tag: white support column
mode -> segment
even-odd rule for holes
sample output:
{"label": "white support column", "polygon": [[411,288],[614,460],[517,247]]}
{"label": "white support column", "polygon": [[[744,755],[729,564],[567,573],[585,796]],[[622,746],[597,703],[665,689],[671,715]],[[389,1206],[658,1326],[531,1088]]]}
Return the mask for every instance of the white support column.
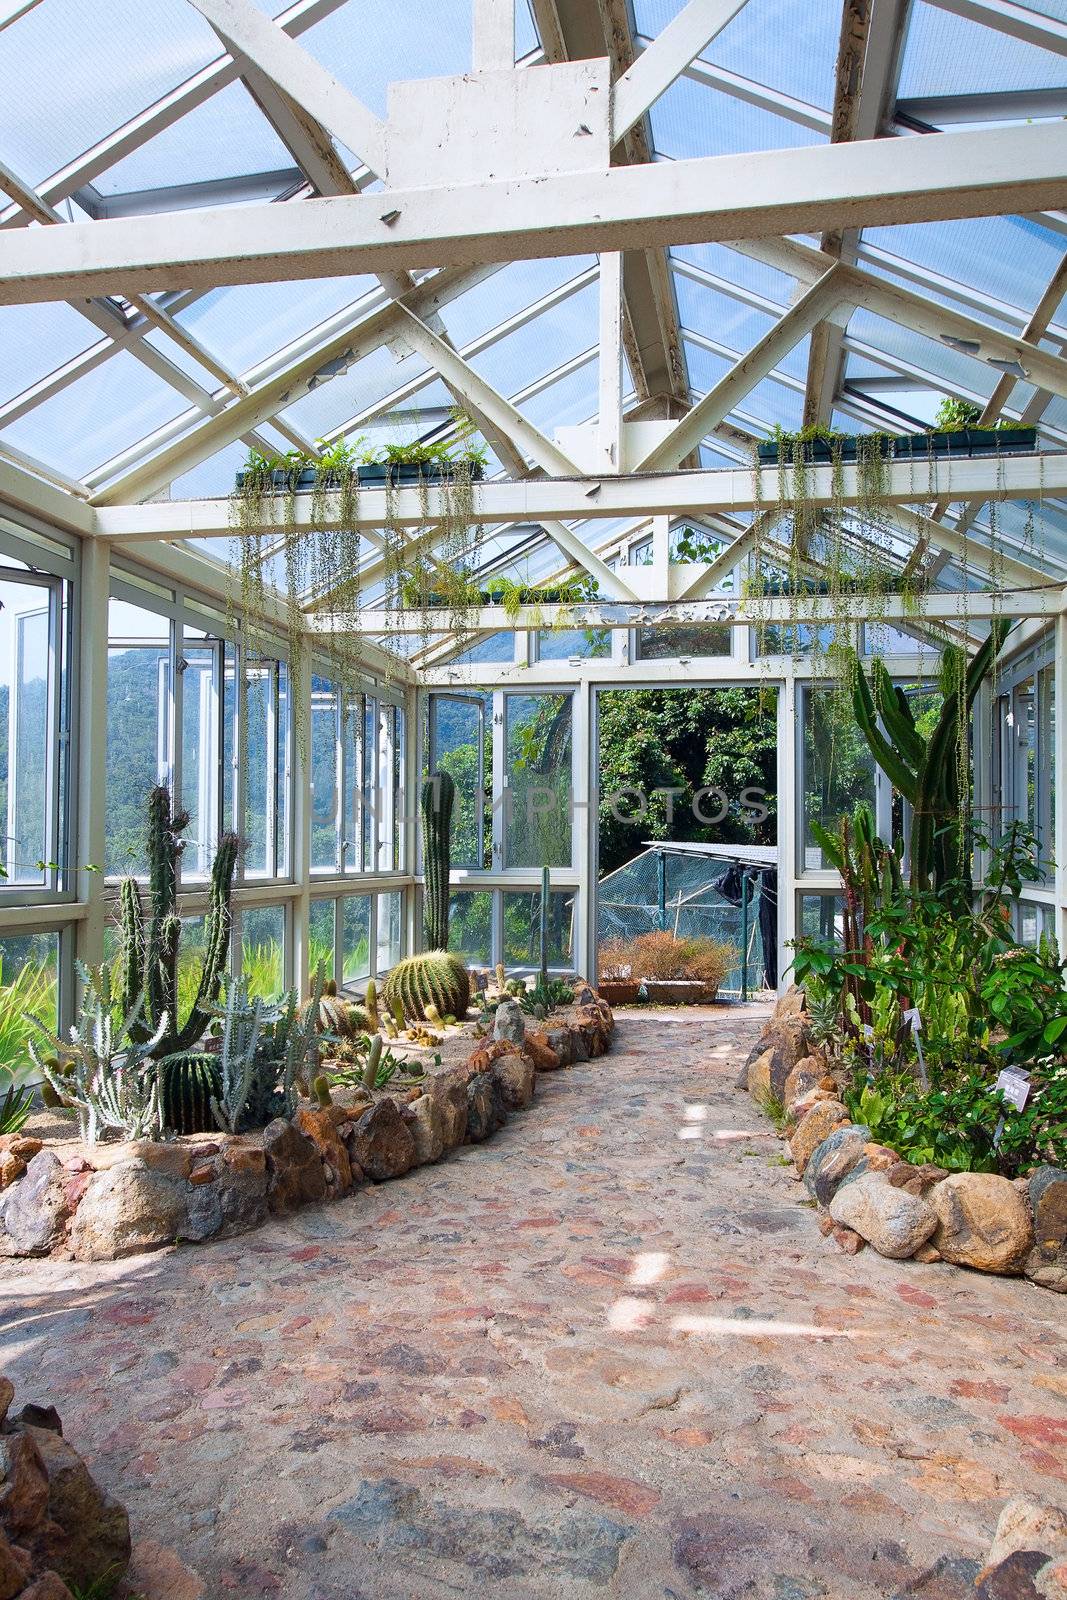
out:
{"label": "white support column", "polygon": [[797,780],[801,757],[801,734],[798,722],[798,700],[796,679],[791,666],[787,664],[785,676],[778,693],[778,961],[779,992],[787,986],[786,971],[792,958],[791,941],[796,937],[798,884],[797,880],[798,804],[801,799]]}
{"label": "white support column", "polygon": [[76,737],[76,826],[74,834],[74,861],[77,868],[77,895],[89,907],[86,917],[77,923],[76,954],[83,962],[97,964],[103,959],[106,918],[104,868],[106,852],[106,749],[110,546],[104,541],[83,540],[78,601],[78,685]]}
{"label": "white support column", "polygon": [[[309,982],[310,952],[310,874],[312,799],[310,791],[311,662],[310,651],[302,641],[303,661],[290,686],[292,709],[290,794],[293,818],[292,850],[293,854],[292,870],[297,892],[291,903],[292,979],[301,995],[306,995]],[[301,749],[301,728],[306,748]],[[297,692],[301,703],[295,704]]]}
{"label": "white support column", "polygon": [[599,281],[599,352],[598,465],[600,470],[618,473],[621,469],[623,302],[622,283],[622,255],[618,252],[603,252],[600,256]]}
{"label": "white support column", "polygon": [[[1055,690],[1054,731],[1054,764],[1056,777],[1062,775],[1067,768],[1067,613],[1061,613],[1057,619],[1055,635],[1054,685]],[[1060,950],[1067,948],[1067,804],[1061,792],[1057,797],[1055,827],[1056,934]],[[1063,785],[1058,783],[1058,788],[1062,791]]]}
{"label": "white support column", "polygon": [[472,0],[473,44],[473,63],[476,71],[510,69],[515,65],[515,39],[514,0]]}
{"label": "white support column", "polygon": [[573,748],[575,752],[573,799],[573,862],[579,877],[577,912],[573,933],[573,959],[576,971],[596,985],[595,956],[596,952],[595,895],[598,839],[598,802],[595,692],[587,676],[579,681],[573,700]]}

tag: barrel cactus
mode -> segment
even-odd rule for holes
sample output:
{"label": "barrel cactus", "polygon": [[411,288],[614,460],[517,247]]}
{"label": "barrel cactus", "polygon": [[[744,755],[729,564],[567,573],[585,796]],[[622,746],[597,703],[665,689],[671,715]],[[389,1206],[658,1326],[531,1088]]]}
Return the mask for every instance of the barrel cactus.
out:
{"label": "barrel cactus", "polygon": [[432,951],[447,951],[449,933],[450,833],[455,794],[455,784],[448,772],[436,771],[424,783],[422,794],[424,889],[424,928],[426,946]]}
{"label": "barrel cactus", "polygon": [[221,1081],[216,1067],[209,1056],[195,1054],[165,1062],[162,1066],[162,1119],[165,1127],[180,1135],[211,1131],[215,1127],[211,1101],[221,1093]]}
{"label": "barrel cactus", "polygon": [[385,980],[383,994],[387,1004],[392,1005],[395,998],[406,1017],[425,1020],[427,1004],[431,1004],[442,1017],[452,1014],[460,1020],[466,1014],[470,999],[469,974],[458,956],[442,951],[429,951],[406,959],[393,968]]}

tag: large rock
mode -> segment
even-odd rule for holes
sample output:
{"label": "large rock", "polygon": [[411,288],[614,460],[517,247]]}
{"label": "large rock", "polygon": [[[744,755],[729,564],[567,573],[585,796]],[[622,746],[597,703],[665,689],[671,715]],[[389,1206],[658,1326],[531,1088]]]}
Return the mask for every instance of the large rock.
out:
{"label": "large rock", "polygon": [[301,1107],[296,1113],[294,1120],[299,1129],[315,1146],[323,1162],[328,1197],[336,1198],[348,1193],[353,1183],[352,1165],[346,1145],[340,1134],[340,1125],[345,1116],[344,1108],[331,1106],[324,1108]]}
{"label": "large rock", "polygon": [[323,1201],[327,1192],[327,1183],[322,1159],[314,1142],[290,1121],[280,1118],[271,1122],[263,1132],[263,1147],[267,1177],[267,1204],[272,1212],[279,1215],[288,1215],[306,1205]]}
{"label": "large rock", "polygon": [[532,1030],[526,1037],[523,1048],[523,1053],[537,1071],[541,1072],[558,1070],[562,1064],[560,1056],[551,1044],[547,1035],[543,1030]]}
{"label": "large rock", "polygon": [[494,1019],[493,1036],[494,1041],[504,1041],[521,1046],[525,1036],[525,1022],[522,1010],[516,999],[504,999],[498,1005]]}
{"label": "large rock", "polygon": [[507,1111],[522,1110],[531,1104],[534,1096],[536,1074],[534,1061],[525,1053],[521,1055],[505,1055],[495,1061],[490,1068],[490,1076],[502,1095]]}
{"label": "large rock", "polygon": [[805,1019],[801,1016],[789,1015],[772,1021],[750,1053],[747,1063],[747,1086],[749,1093],[758,1099],[772,1098],[783,1100],[787,1081],[791,1072],[809,1053],[810,1040]]}
{"label": "large rock", "polygon": [[464,1142],[467,1132],[468,1105],[465,1078],[458,1073],[451,1072],[433,1078],[427,1089],[427,1094],[432,1097],[440,1113],[444,1152],[447,1153]]}
{"label": "large rock", "polygon": [[42,1148],[31,1158],[22,1177],[5,1190],[0,1198],[0,1254],[15,1256],[44,1256],[62,1241],[70,1213],[62,1164],[54,1153]]}
{"label": "large rock", "polygon": [[28,1553],[14,1545],[0,1532],[0,1600],[11,1600],[22,1592],[30,1574],[30,1561]]}
{"label": "large rock", "polygon": [[177,1180],[137,1159],[118,1162],[108,1170],[95,1173],[88,1184],[71,1226],[70,1240],[75,1258],[85,1261],[112,1260],[163,1247],[175,1241],[187,1226],[189,1186],[185,1180]]}
{"label": "large rock", "polygon": [[30,1586],[23,1591],[17,1600],[76,1600],[71,1591],[54,1572],[46,1571],[39,1576]]}
{"label": "large rock", "polygon": [[488,1073],[477,1073],[467,1083],[467,1133],[472,1142],[483,1142],[507,1121],[507,1114],[501,1091]]}
{"label": "large rock", "polygon": [[416,1164],[416,1147],[414,1138],[393,1100],[387,1097],[377,1102],[352,1125],[349,1140],[352,1161],[377,1183],[402,1176]]}
{"label": "large rock", "polygon": [[1067,1170],[1044,1165],[1031,1174],[1028,1187],[1028,1196],[1034,1224],[1034,1247],[1025,1263],[1025,1275],[1042,1286],[1067,1294]]}
{"label": "large rock", "polygon": [[928,1196],[939,1223],[930,1241],[945,1260],[992,1273],[1020,1274],[1035,1241],[1028,1203],[1008,1179],[992,1174],[956,1173],[933,1187]]}
{"label": "large rock", "polygon": [[558,1058],[560,1066],[567,1066],[572,1064],[574,1060],[574,1035],[571,1029],[565,1026],[561,1026],[544,1030],[544,1036],[550,1049],[555,1053]]}
{"label": "large rock", "polygon": [[30,1434],[24,1430],[0,1435],[0,1527],[11,1540],[22,1546],[45,1517],[49,1496],[48,1477],[44,1462]]}
{"label": "large rock", "polygon": [[416,1165],[428,1164],[440,1160],[445,1151],[444,1122],[440,1101],[430,1094],[424,1093],[406,1107],[402,1114],[414,1141]]}
{"label": "large rock", "polygon": [[827,1100],[814,1105],[800,1123],[789,1142],[792,1155],[799,1175],[803,1176],[811,1156],[819,1144],[831,1133],[849,1122],[848,1112],[841,1102],[834,1100]]}
{"label": "large rock", "polygon": [[232,1141],[193,1170],[188,1206],[188,1219],[182,1236],[194,1240],[215,1236],[232,1236],[258,1227],[267,1216],[267,1171],[264,1150],[253,1145]]}
{"label": "large rock", "polygon": [[27,1430],[42,1457],[48,1477],[48,1515],[26,1544],[37,1566],[54,1571],[68,1584],[88,1588],[108,1576],[114,1579],[126,1571],[131,1549],[128,1517],[123,1507],[100,1489],[77,1451],[57,1432],[32,1428]]}
{"label": "large rock", "polygon": [[825,1065],[818,1057],[806,1056],[799,1060],[789,1073],[785,1081],[781,1098],[786,1108],[791,1107],[794,1103],[813,1090],[819,1089],[826,1070]]}
{"label": "large rock", "polygon": [[1032,1501],[1020,1497],[1009,1501],[1001,1512],[987,1559],[988,1566],[994,1566],[1020,1550],[1043,1551],[1050,1557],[1067,1556],[1067,1511],[1059,1507]]}
{"label": "large rock", "polygon": [[829,1134],[812,1152],[803,1175],[805,1186],[812,1197],[822,1206],[828,1206],[842,1181],[851,1172],[863,1155],[865,1145],[870,1138],[870,1131],[866,1126],[849,1124],[838,1128]]}
{"label": "large rock", "polygon": [[931,1207],[921,1198],[889,1185],[882,1173],[871,1172],[839,1188],[829,1203],[830,1217],[837,1223],[857,1233],[882,1255],[894,1259],[906,1259],[924,1244],[937,1227],[937,1218]]}

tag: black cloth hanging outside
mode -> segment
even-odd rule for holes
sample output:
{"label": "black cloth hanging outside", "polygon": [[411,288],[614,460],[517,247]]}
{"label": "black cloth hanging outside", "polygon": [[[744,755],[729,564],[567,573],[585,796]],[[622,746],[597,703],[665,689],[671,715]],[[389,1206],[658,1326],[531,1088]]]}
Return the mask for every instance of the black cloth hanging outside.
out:
{"label": "black cloth hanging outside", "polygon": [[759,891],[758,917],[763,955],[764,982],[767,988],[775,990],[778,983],[777,949],[778,937],[778,920],[777,869],[773,867],[757,868],[735,862],[730,864],[721,877],[713,882],[712,887],[730,903],[737,906],[741,906],[743,877],[747,875],[750,881],[749,896],[756,887]]}

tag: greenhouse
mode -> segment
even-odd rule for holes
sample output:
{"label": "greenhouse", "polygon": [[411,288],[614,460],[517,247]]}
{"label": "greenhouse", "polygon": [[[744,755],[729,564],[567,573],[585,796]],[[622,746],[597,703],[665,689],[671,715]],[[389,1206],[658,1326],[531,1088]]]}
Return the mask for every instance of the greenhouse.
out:
{"label": "greenhouse", "polygon": [[1067,743],[1067,0],[290,0],[0,0],[0,653],[0,1600],[438,1600],[442,1594],[747,1600],[1067,1600],[1067,804],[1056,796]]}

